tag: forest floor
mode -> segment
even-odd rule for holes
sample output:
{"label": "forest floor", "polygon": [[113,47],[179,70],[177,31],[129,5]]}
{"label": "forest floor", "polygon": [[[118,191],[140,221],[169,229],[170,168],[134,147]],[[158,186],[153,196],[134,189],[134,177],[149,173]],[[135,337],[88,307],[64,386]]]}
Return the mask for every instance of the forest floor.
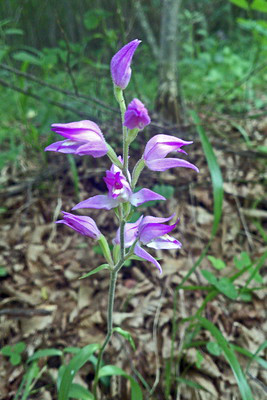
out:
{"label": "forest floor", "polygon": [[[0,175],[1,219],[0,265],[7,271],[0,279],[0,347],[23,342],[28,346],[22,354],[22,362],[15,366],[11,364],[8,358],[0,355],[0,399],[9,400],[14,398],[27,367],[26,359],[36,350],[51,348],[62,349],[72,346],[81,347],[90,343],[101,343],[105,336],[107,299],[109,277],[105,270],[86,279],[78,280],[82,275],[104,262],[92,241],[63,226],[52,223],[59,218],[61,210],[68,211],[79,201],[106,190],[102,179],[107,168],[106,159],[78,158],[79,186],[79,198],[75,194],[69,165],[64,155],[50,153],[48,165],[41,168],[30,156],[4,168]],[[157,183],[175,186],[174,196],[168,201],[142,210],[150,215],[169,216],[175,212],[181,219],[174,236],[184,244],[180,251],[158,251],[156,255],[161,258],[163,273],[161,277],[153,265],[145,262],[134,261],[120,272],[116,294],[114,324],[130,332],[138,348],[134,352],[124,339],[115,334],[105,354],[105,363],[119,366],[138,379],[136,369],[151,387],[158,380],[152,399],[164,400],[165,368],[171,354],[172,326],[175,289],[200,255],[210,238],[213,219],[213,201],[210,174],[197,133],[192,129],[181,132],[170,128],[170,133],[194,142],[188,149],[188,160],[199,166],[200,174],[188,169],[178,168],[159,173],[144,171],[139,185],[150,188]],[[239,131],[224,117],[205,118],[205,126],[222,171],[224,182],[223,216],[218,232],[207,253],[224,261],[227,267],[219,271],[214,270],[206,257],[188,281],[187,285],[209,285],[200,272],[204,269],[212,271],[218,276],[228,276],[236,272],[233,259],[246,251],[255,263],[266,253],[266,237],[262,231],[266,227],[267,205],[264,184],[266,180],[266,155],[255,150],[256,146],[266,146],[267,120],[246,120],[241,122],[254,146],[249,149]],[[181,385],[179,400],[241,399],[233,374],[223,355],[211,356],[204,345],[181,351],[188,323],[182,323],[174,336],[174,355],[178,360],[181,375],[203,386],[207,391]],[[266,310],[266,289],[254,290],[251,300],[245,302],[238,299],[234,301],[220,294],[207,304],[203,315],[217,326],[229,342],[255,353],[266,338],[267,331]],[[36,378],[35,391],[29,399],[56,400],[55,380],[62,358],[55,356],[39,360],[39,368],[45,368],[41,376]],[[176,317],[177,322],[194,314],[199,309],[206,295],[204,290],[179,290]],[[254,361],[246,372],[256,400],[262,400],[266,397],[267,371]],[[117,224],[111,212],[86,209],[83,213],[94,218],[102,232],[112,240]],[[146,134],[139,133],[140,148],[132,152],[130,162],[138,160],[147,138],[164,131],[152,125]],[[105,399],[128,399],[124,381],[113,383]],[[87,387],[93,376],[92,364],[86,364],[77,377],[77,382]],[[249,276],[248,272],[235,281],[236,287],[242,287]],[[209,332],[200,331],[196,340],[212,340]],[[238,353],[238,358],[245,371],[249,359]],[[266,286],[266,266],[260,270]],[[249,287],[259,287],[259,283],[252,281]],[[121,395],[116,394],[118,384]],[[264,358],[264,351],[258,354]]]}

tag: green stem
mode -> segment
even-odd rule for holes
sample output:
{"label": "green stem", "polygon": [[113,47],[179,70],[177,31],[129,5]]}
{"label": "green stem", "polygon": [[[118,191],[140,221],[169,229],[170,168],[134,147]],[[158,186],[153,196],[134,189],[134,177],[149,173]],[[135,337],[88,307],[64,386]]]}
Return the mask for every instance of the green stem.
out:
{"label": "green stem", "polygon": [[99,353],[96,368],[94,381],[93,388],[93,393],[96,400],[97,400],[97,386],[99,374],[99,372],[101,365],[104,351],[110,340],[112,335],[113,323],[113,313],[114,301],[116,284],[118,271],[114,270],[110,272],[110,284],[109,288],[108,305],[107,327],[107,334],[103,344]]}
{"label": "green stem", "polygon": [[126,106],[123,94],[123,90],[118,87],[114,86],[114,93],[115,97],[119,104],[121,115],[122,124],[123,136],[123,171],[126,178],[128,179],[128,159],[129,151],[128,138],[127,127],[124,126],[124,119],[126,108]]}
{"label": "green stem", "polygon": [[114,302],[116,286],[117,276],[119,271],[122,267],[126,261],[125,254],[125,247],[124,234],[125,222],[123,219],[123,215],[121,212],[120,215],[120,258],[118,262],[110,272],[110,280],[108,300],[107,319],[107,333],[104,341],[101,347],[98,357],[96,368],[94,381],[93,386],[93,392],[95,400],[98,400],[97,389],[97,385],[99,377],[99,372],[102,362],[103,354],[112,336],[113,330],[113,314]]}

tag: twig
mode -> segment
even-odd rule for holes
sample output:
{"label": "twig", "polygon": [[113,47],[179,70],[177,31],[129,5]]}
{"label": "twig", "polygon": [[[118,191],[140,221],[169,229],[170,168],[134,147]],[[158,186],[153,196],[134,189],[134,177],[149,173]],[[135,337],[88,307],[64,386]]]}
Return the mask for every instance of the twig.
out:
{"label": "twig", "polygon": [[23,77],[36,83],[42,86],[47,87],[53,90],[63,94],[67,96],[75,97],[76,98],[83,103],[86,104],[87,102],[80,100],[82,99],[90,101],[111,112],[119,113],[117,109],[109,106],[107,104],[100,100],[91,96],[88,96],[81,93],[76,94],[73,92],[62,89],[52,84],[50,84],[42,80],[37,78],[33,75],[28,73],[23,72],[15,68],[9,66],[5,64],[0,63],[0,68],[7,71]]}
{"label": "twig", "polygon": [[59,16],[57,14],[57,22],[62,34],[64,37],[67,48],[67,49],[66,68],[74,89],[75,95],[78,96],[79,94],[77,85],[74,77],[72,71],[70,64],[71,49],[69,43],[66,33],[63,27],[62,26]]}
{"label": "twig", "polygon": [[14,308],[3,308],[5,309],[0,309],[0,315],[7,315],[13,317],[24,317],[28,318],[36,316],[45,316],[53,314],[51,313],[53,312],[48,310],[42,309],[32,309]]}
{"label": "twig", "polygon": [[8,83],[2,79],[0,79],[0,85],[10,88],[13,90],[23,94],[34,98],[39,101],[43,102],[44,101],[63,109],[66,110],[70,111],[79,116],[83,118],[91,118],[95,120],[95,117],[88,115],[88,113],[79,110],[73,107],[57,101],[48,99],[47,96],[45,99],[40,96],[33,93],[27,90],[24,90],[12,84]]}

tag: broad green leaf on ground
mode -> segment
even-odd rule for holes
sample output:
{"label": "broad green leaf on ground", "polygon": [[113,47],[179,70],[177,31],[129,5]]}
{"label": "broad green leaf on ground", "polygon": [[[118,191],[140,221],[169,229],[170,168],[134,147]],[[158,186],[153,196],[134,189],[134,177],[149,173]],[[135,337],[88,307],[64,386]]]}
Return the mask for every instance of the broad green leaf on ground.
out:
{"label": "broad green leaf on ground", "polygon": [[222,213],[223,195],[223,180],[220,168],[216,157],[211,144],[205,131],[203,127],[200,119],[196,112],[192,110],[191,114],[200,138],[203,150],[208,164],[209,170],[211,177],[213,190],[214,208],[214,219],[213,224],[212,231],[211,235],[214,237],[218,229],[221,218]]}
{"label": "broad green leaf on ground", "polygon": [[214,355],[215,356],[219,356],[221,353],[221,349],[217,342],[208,342],[206,345],[206,347],[210,354]]}
{"label": "broad green leaf on ground", "polygon": [[142,400],[143,398],[142,392],[140,387],[138,383],[136,382],[134,378],[127,374],[120,368],[116,366],[111,365],[107,365],[103,367],[102,367],[99,372],[99,377],[110,376],[122,376],[129,380],[130,381],[131,389],[131,400]]}
{"label": "broad green leaf on ground", "polygon": [[35,352],[27,361],[27,362],[31,362],[38,359],[45,357],[56,356],[62,356],[63,354],[64,353],[60,350],[52,348],[48,349],[42,349]]}
{"label": "broad green leaf on ground", "polygon": [[240,365],[232,348],[224,337],[220,331],[212,322],[207,319],[202,317],[198,317],[199,322],[203,327],[209,331],[216,340],[232,370],[238,385],[242,400],[254,400],[252,393],[245,376],[243,371]]}
{"label": "broad green leaf on ground", "polygon": [[75,376],[78,371],[90,358],[93,353],[100,347],[99,344],[90,344],[81,349],[71,360],[69,364],[65,368],[61,379],[59,383],[59,393],[58,400],[68,400],[70,388],[73,380]]}
{"label": "broad green leaf on ground", "polygon": [[213,257],[215,256],[208,255],[207,257],[209,261],[210,261],[212,265],[215,269],[220,270],[224,269],[226,266],[226,265],[223,260]]}
{"label": "broad green leaf on ground", "polygon": [[69,393],[69,397],[74,399],[83,400],[94,400],[94,396],[93,395],[90,391],[79,384],[73,383],[72,383],[70,387]]}
{"label": "broad green leaf on ground", "polygon": [[238,293],[233,283],[230,278],[224,277],[217,279],[213,273],[207,270],[202,270],[201,272],[205,279],[214,286],[215,286],[217,290],[226,296],[233,300],[237,298],[238,297]]}
{"label": "broad green leaf on ground", "polygon": [[239,256],[235,256],[234,258],[234,262],[237,269],[242,270],[242,269],[251,265],[252,265],[252,262],[248,253],[246,252],[241,252]]}

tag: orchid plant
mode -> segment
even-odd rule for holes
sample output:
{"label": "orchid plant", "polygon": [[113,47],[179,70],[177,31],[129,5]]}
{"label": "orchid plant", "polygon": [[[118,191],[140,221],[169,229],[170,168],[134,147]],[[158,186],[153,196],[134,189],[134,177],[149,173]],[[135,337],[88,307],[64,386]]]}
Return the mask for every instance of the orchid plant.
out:
{"label": "orchid plant", "polygon": [[66,139],[47,146],[45,150],[83,156],[87,155],[97,158],[107,155],[113,165],[106,172],[104,179],[107,187],[107,194],[100,194],[84,200],[74,206],[72,210],[85,209],[95,209],[114,210],[119,226],[113,242],[113,251],[111,251],[107,239],[101,232],[93,219],[88,216],[75,215],[68,212],[63,212],[63,219],[56,222],[68,226],[80,234],[98,241],[107,263],[103,265],[110,271],[110,282],[108,300],[107,323],[107,332],[105,340],[100,349],[97,362],[93,387],[94,399],[98,398],[98,390],[99,372],[104,351],[111,338],[113,331],[113,309],[117,277],[119,272],[127,260],[135,259],[148,261],[155,265],[160,274],[162,270],[160,263],[143,247],[155,249],[180,249],[182,245],[177,239],[169,235],[176,227],[178,219],[171,225],[165,224],[175,216],[160,218],[152,216],[142,216],[135,222],[130,222],[135,207],[152,200],[167,200],[162,196],[147,188],[135,191],[136,184],[142,171],[145,167],[153,171],[164,171],[170,168],[181,167],[190,168],[198,172],[198,168],[186,160],[178,158],[166,158],[170,152],[187,154],[182,148],[194,142],[185,141],[174,136],[163,134],[156,135],[149,140],[145,147],[143,155],[131,172],[128,166],[130,144],[134,141],[138,133],[150,123],[150,119],[147,109],[139,99],[133,99],[126,108],[123,92],[131,80],[131,65],[134,54],[141,41],[136,39],[127,44],[118,51],[111,60],[111,74],[114,85],[114,93],[120,107],[122,123],[123,155],[117,155],[116,151],[107,143],[101,130],[95,122],[87,120],[62,124],[53,124],[51,129]]}

